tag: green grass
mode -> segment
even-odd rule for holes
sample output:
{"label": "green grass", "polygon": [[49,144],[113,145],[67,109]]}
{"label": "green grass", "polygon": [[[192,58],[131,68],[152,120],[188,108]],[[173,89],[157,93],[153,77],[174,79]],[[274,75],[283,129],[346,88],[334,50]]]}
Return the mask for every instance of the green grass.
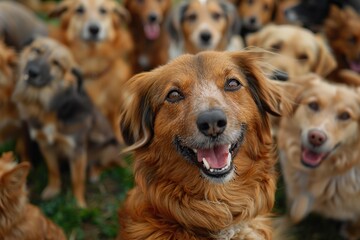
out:
{"label": "green grass", "polygon": [[[68,167],[62,167],[63,177],[63,186],[61,195],[49,201],[41,201],[40,194],[46,184],[47,178],[47,173],[45,164],[42,161],[36,162],[28,178],[29,197],[31,202],[41,208],[44,213],[56,223],[63,228],[69,239],[85,240],[100,240],[114,239],[118,230],[118,224],[117,211],[126,196],[126,192],[133,186],[133,177],[130,169],[114,168],[103,173],[99,182],[95,184],[87,183],[86,197],[88,206],[86,209],[79,209],[76,205],[71,191]],[[323,217],[312,214],[291,230],[292,240],[340,240],[339,231],[340,223],[322,218]],[[285,193],[285,186],[281,177],[278,183],[278,190],[276,193],[276,202],[274,211],[280,215],[286,212],[285,204],[286,200]],[[6,151],[13,150],[15,142],[8,142],[0,146],[0,153]]]}

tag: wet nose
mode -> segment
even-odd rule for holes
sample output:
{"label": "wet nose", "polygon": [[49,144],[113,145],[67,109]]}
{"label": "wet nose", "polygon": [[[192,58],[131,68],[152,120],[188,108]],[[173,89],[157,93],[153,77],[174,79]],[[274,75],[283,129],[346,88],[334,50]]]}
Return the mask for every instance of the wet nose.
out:
{"label": "wet nose", "polygon": [[40,74],[40,68],[36,66],[30,66],[27,71],[29,78],[32,79],[37,78]]}
{"label": "wet nose", "polygon": [[227,123],[227,119],[225,114],[222,110],[216,109],[215,109],[203,112],[198,116],[197,121],[197,126],[200,132],[202,132],[205,136],[214,137],[215,137],[223,133],[226,127]]}
{"label": "wet nose", "polygon": [[212,37],[211,33],[209,32],[202,32],[200,35],[200,37],[202,41],[202,42],[206,43],[210,42],[210,41]]}
{"label": "wet nose", "polygon": [[98,35],[98,34],[100,30],[99,26],[94,24],[93,24],[89,26],[89,31],[92,36],[94,36]]}
{"label": "wet nose", "polygon": [[318,147],[325,143],[327,139],[327,137],[325,133],[323,131],[319,130],[310,130],[308,134],[308,139],[310,143],[311,144],[316,147]]}
{"label": "wet nose", "polygon": [[253,16],[249,18],[249,23],[253,25],[256,24],[257,20],[256,17]]}
{"label": "wet nose", "polygon": [[158,20],[158,16],[154,13],[152,13],[148,15],[148,19],[149,23],[154,23]]}

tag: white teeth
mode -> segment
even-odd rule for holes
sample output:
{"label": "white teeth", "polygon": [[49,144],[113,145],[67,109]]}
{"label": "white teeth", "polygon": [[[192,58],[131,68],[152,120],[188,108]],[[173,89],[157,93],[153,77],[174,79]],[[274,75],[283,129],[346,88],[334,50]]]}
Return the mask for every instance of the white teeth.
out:
{"label": "white teeth", "polygon": [[196,153],[197,153],[197,150],[195,149],[192,150]]}
{"label": "white teeth", "polygon": [[228,150],[232,149],[231,148],[231,145],[228,145]]}
{"label": "white teeth", "polygon": [[225,167],[229,167],[231,163],[232,157],[231,153],[228,154],[227,162],[227,166]]}
{"label": "white teeth", "polygon": [[207,167],[205,168],[209,170],[210,169],[210,165],[209,164],[206,160],[205,158],[202,159],[204,166]]}
{"label": "white teeth", "polygon": [[213,170],[211,167],[210,172],[214,172],[214,168]]}

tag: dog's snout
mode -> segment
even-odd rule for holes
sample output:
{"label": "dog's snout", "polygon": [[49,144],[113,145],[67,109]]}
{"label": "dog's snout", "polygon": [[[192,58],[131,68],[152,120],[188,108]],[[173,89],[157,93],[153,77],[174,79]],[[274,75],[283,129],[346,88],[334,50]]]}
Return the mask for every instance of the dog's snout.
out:
{"label": "dog's snout", "polygon": [[249,22],[250,24],[255,25],[257,22],[257,20],[255,16],[253,16],[249,18]]}
{"label": "dog's snout", "polygon": [[30,66],[27,71],[27,73],[30,79],[32,79],[37,78],[40,74],[40,68],[37,66]]}
{"label": "dog's snout", "polygon": [[222,110],[214,109],[216,110],[211,110],[203,112],[198,116],[197,121],[197,126],[200,132],[201,132],[206,136],[215,137],[223,133],[226,127],[227,123],[227,119],[225,114]]}
{"label": "dog's snout", "polygon": [[326,142],[327,138],[326,134],[323,131],[319,130],[310,130],[308,134],[308,139],[309,143],[316,147],[320,146]]}
{"label": "dog's snout", "polygon": [[99,35],[97,34],[101,31],[100,30],[99,26],[95,24],[91,24],[89,27],[89,29],[88,29],[90,34],[93,36]]}
{"label": "dog's snout", "polygon": [[205,31],[201,33],[200,36],[202,42],[206,43],[210,42],[210,41],[212,37],[211,33],[207,31]]}
{"label": "dog's snout", "polygon": [[158,18],[157,14],[153,13],[151,13],[148,15],[148,19],[149,23],[153,23],[157,22]]}

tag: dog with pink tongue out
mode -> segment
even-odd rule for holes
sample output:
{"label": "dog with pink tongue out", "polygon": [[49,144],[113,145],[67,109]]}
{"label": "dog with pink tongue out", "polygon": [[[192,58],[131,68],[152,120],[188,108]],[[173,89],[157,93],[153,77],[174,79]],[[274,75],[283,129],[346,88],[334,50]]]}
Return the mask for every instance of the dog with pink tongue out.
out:
{"label": "dog with pink tongue out", "polygon": [[295,86],[289,86],[289,93],[296,98],[293,117],[282,118],[278,136],[278,144],[280,151],[280,160],[286,186],[287,199],[290,219],[297,224],[311,212],[315,212],[327,218],[343,221],[344,223],[341,234],[348,239],[360,239],[360,93],[359,89],[343,85],[331,84],[318,76],[311,74],[291,80]]}

